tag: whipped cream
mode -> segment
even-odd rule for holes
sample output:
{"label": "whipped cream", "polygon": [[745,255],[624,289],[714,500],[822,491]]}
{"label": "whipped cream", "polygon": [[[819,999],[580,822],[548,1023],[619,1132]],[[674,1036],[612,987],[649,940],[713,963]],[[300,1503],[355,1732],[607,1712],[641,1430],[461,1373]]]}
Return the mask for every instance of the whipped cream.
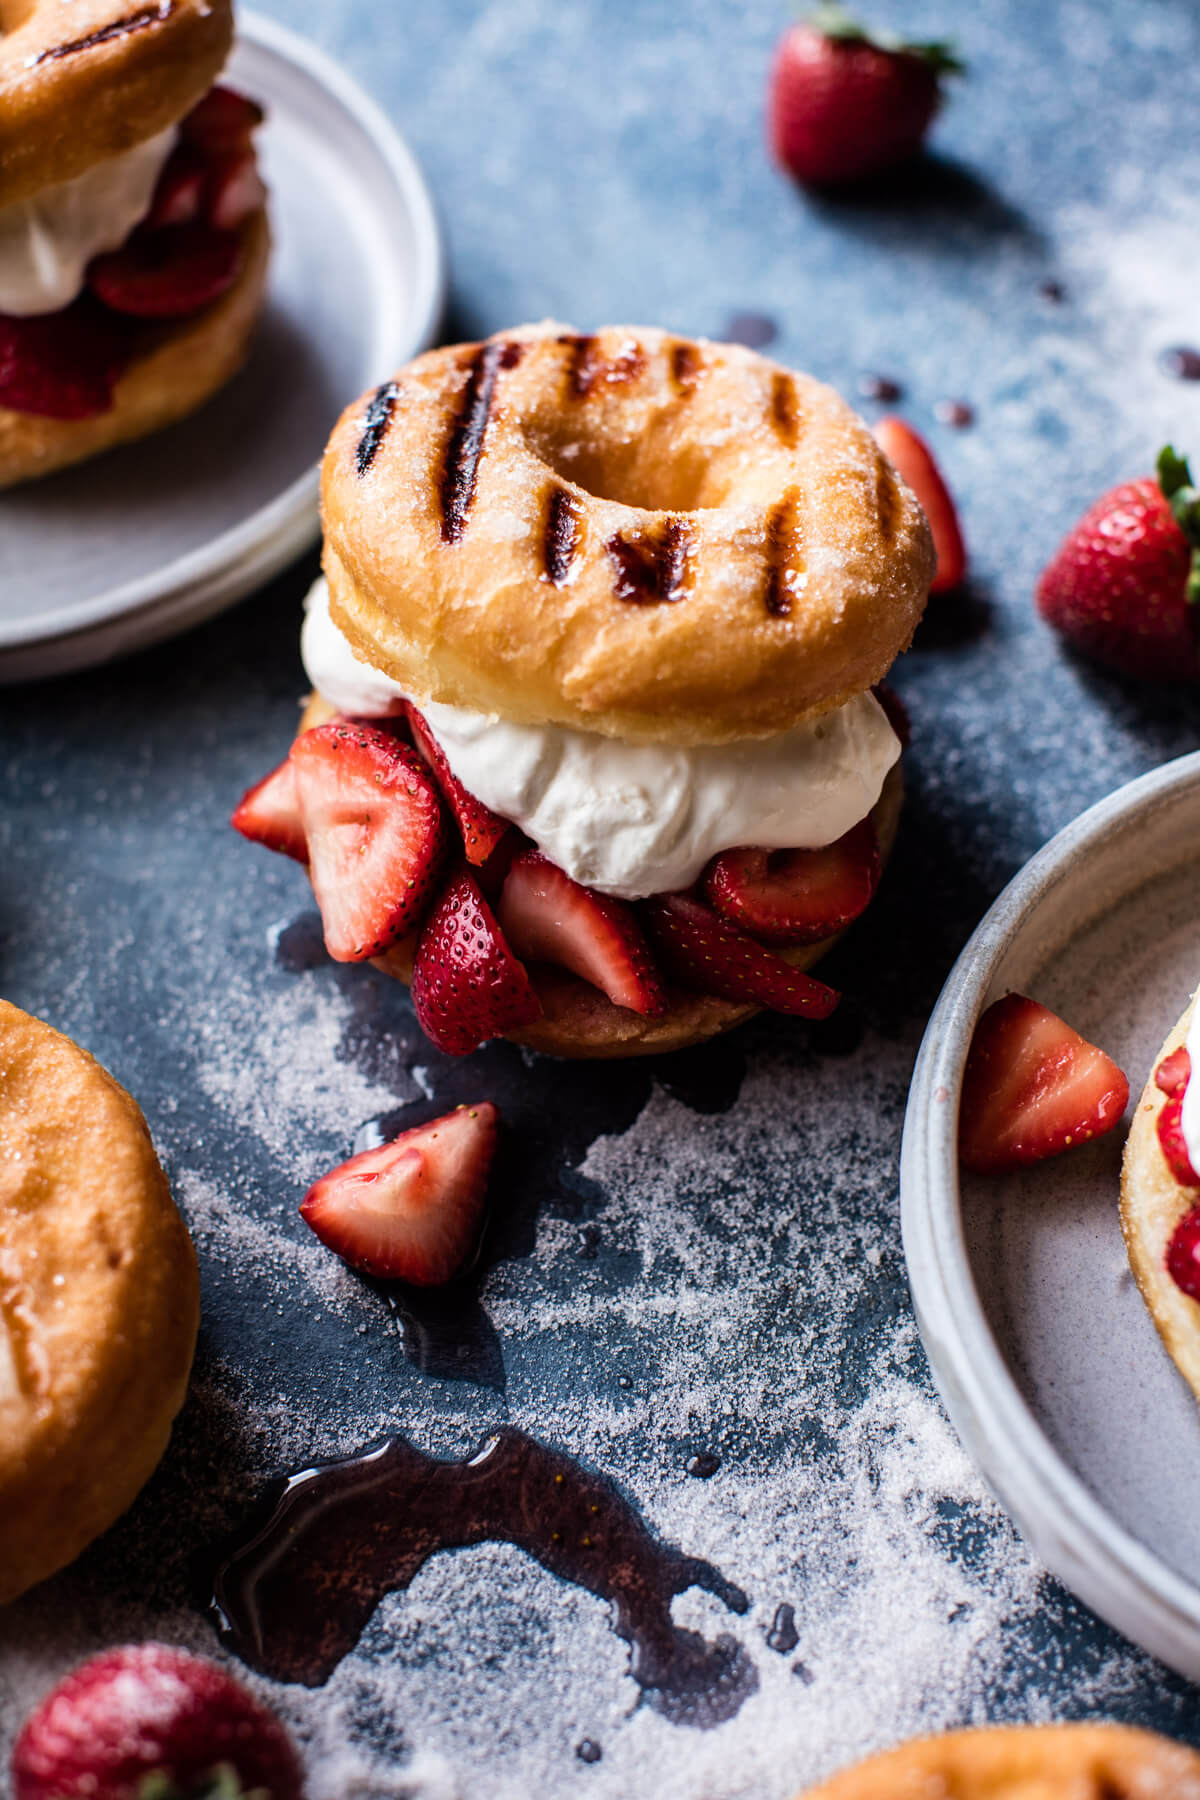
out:
{"label": "whipped cream", "polygon": [[123,154],[102,161],[79,176],[0,209],[0,312],[23,317],[57,311],[69,305],[83,289],[87,264],[96,254],[119,247],[148,212],[158,178],[176,140],[174,125]]}
{"label": "whipped cream", "polygon": [[[714,854],[742,844],[768,848],[815,847],[835,841],[869,812],[900,753],[900,743],[875,697],[866,693],[809,723],[769,738],[698,747],[639,744],[552,724],[529,726],[432,702],[420,707],[453,772],[470,794],[523,830],[554,863],[579,882],[625,900],[688,887]],[[379,716],[393,709],[402,687],[360,660],[330,617],[328,590],[323,579],[310,592],[300,647],[312,686],[339,710],[358,716]]]}
{"label": "whipped cream", "polygon": [[1200,1173],[1200,1001],[1193,1006],[1193,1013],[1185,1041],[1190,1061],[1191,1072],[1184,1092],[1181,1116],[1181,1128],[1189,1160],[1196,1171]]}

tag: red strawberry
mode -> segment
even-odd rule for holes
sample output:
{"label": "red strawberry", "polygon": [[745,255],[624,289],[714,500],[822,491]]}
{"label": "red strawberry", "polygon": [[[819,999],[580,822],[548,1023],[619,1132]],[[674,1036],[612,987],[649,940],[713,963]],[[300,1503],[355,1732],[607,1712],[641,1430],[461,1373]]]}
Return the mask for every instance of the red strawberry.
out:
{"label": "red strawberry", "polygon": [[0,315],[0,408],[46,417],[75,420],[104,413],[112,406],[114,386],[130,360],[130,327],[85,295],[60,312],[27,317]]}
{"label": "red strawberry", "polygon": [[832,1013],[840,997],[836,992],[788,963],[774,952],[754,942],[700,903],[683,894],[657,895],[642,903],[642,911],[666,968],[682,985],[735,1001],[750,1002],[787,1014],[822,1020]]}
{"label": "red strawberry", "polygon": [[483,1101],[404,1132],[390,1143],[357,1155],[313,1184],[300,1207],[301,1215],[323,1243],[360,1272],[428,1287],[446,1282],[467,1262],[478,1241],[487,1178],[496,1145],[498,1115],[494,1104]]}
{"label": "red strawberry", "polygon": [[163,1800],[208,1794],[259,1796],[264,1800],[301,1800],[302,1779],[297,1757],[279,1721],[219,1665],[165,1645],[151,1643],[105,1651],[69,1674],[42,1702],[19,1734],[12,1755],[12,1800],[133,1800],[152,1791]]}
{"label": "red strawberry", "polygon": [[723,853],[713,860],[703,880],[704,895],[717,912],[762,942],[784,944],[816,943],[841,931],[865,910],[875,891],[882,867],[873,823],[868,817],[832,845],[817,849],[772,851],[759,848],[738,848]]}
{"label": "red strawberry", "polygon": [[1180,1045],[1172,1054],[1164,1058],[1155,1071],[1155,1081],[1160,1090],[1169,1096],[1183,1095],[1190,1077],[1190,1055],[1185,1045]]}
{"label": "red strawberry", "polygon": [[1157,1134],[1163,1154],[1177,1182],[1186,1187],[1200,1186],[1200,1177],[1192,1165],[1182,1126],[1183,1093],[1180,1091],[1170,1096],[1160,1110],[1157,1121]]}
{"label": "red strawberry", "polygon": [[771,74],[768,102],[769,137],[776,159],[798,181],[820,186],[855,182],[915,155],[941,100],[940,77],[962,72],[962,66],[943,43],[909,44],[889,34],[869,34],[836,5],[821,5],[808,21],[790,26],[777,47]]}
{"label": "red strawberry", "polygon": [[184,140],[197,146],[207,154],[220,154],[245,148],[256,128],[264,121],[264,111],[257,103],[227,87],[218,85],[213,87],[180,123],[180,132]]}
{"label": "red strawberry", "polygon": [[300,818],[306,841],[310,876],[324,927],[326,947],[336,961],[361,961],[377,954],[416,925],[425,912],[449,837],[438,796],[423,761],[393,736],[370,725],[339,719],[301,734],[290,753]]}
{"label": "red strawberry", "polygon": [[252,147],[220,156],[209,163],[206,190],[206,216],[212,226],[221,231],[236,231],[266,203],[267,191],[259,173],[255,154]]}
{"label": "red strawberry", "polygon": [[1128,1081],[1110,1058],[1041,1004],[1020,994],[1009,994],[989,1007],[979,1020],[966,1062],[960,1111],[959,1147],[964,1166],[981,1174],[1003,1171],[1053,1156],[1111,1130],[1120,1120],[1128,1099]]}
{"label": "red strawberry", "polygon": [[416,747],[433,771],[458,825],[463,841],[466,858],[474,866],[484,865],[510,825],[469,793],[455,775],[423,716],[411,702],[405,702],[405,709]]}
{"label": "red strawberry", "polygon": [[87,270],[88,285],[100,300],[117,312],[140,318],[174,318],[189,315],[219,298],[235,282],[243,261],[243,245],[240,236],[199,221],[156,229],[138,228],[120,249],[94,258]]}
{"label": "red strawberry", "polygon": [[172,152],[160,174],[150,210],[143,224],[152,228],[190,223],[201,216],[208,186],[209,166],[201,154],[192,146],[180,142]]}
{"label": "red strawberry", "polygon": [[873,429],[875,437],[884,453],[916,496],[929,521],[936,551],[936,572],[930,587],[931,595],[947,592],[961,585],[967,572],[967,555],[953,500],[929,448],[920,436],[904,421],[894,416],[887,416],[877,421]]}
{"label": "red strawberry", "polygon": [[551,962],[565,967],[603,991],[614,1004],[652,1018],[666,1012],[667,998],[645,938],[630,904],[598,893],[574,881],[537,850],[523,852],[513,861],[496,908],[498,920],[512,949],[521,959]]}
{"label": "red strawberry", "polygon": [[1166,1264],[1169,1275],[1182,1292],[1194,1300],[1200,1301],[1200,1205],[1189,1211],[1179,1222],[1173,1233],[1167,1249]]}
{"label": "red strawberry", "polygon": [[294,766],[290,758],[247,791],[234,811],[230,824],[248,839],[304,862],[308,860],[307,843],[297,801]]}
{"label": "red strawberry", "polygon": [[423,927],[414,959],[411,988],[417,1018],[436,1047],[450,1054],[465,1054],[488,1039],[532,1023],[543,1011],[522,963],[514,956],[474,878],[464,867],[450,879]]}
{"label": "red strawberry", "polygon": [[1146,478],[1119,485],[1101,497],[1074,527],[1040,577],[1036,596],[1039,613],[1076,647],[1124,672],[1175,682],[1200,680],[1200,612],[1200,493],[1192,484],[1188,464],[1168,445],[1158,457],[1158,481]]}

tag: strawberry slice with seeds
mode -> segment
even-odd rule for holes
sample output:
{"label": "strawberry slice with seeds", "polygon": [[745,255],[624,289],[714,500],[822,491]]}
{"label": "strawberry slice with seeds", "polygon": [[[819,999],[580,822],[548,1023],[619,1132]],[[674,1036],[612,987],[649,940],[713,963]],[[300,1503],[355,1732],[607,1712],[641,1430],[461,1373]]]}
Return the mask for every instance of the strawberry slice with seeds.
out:
{"label": "strawberry slice with seeds", "polygon": [[978,1173],[1000,1172],[1048,1158],[1108,1132],[1121,1120],[1130,1090],[1125,1076],[1107,1055],[1040,1003],[1014,992],[987,1008],[977,1025],[964,1072],[959,1128],[959,1147],[963,1165]]}
{"label": "strawberry slice with seeds", "polygon": [[532,849],[517,856],[510,868],[496,909],[498,921],[513,951],[522,959],[560,964],[604,992],[613,1003],[647,1017],[659,1017],[667,1008],[667,997],[646,940],[630,904],[599,893],[573,880],[540,852]]}
{"label": "strawberry slice with seeds", "polygon": [[543,1011],[523,964],[515,957],[473,875],[462,867],[448,882],[423,927],[414,959],[411,988],[417,1018],[435,1046],[449,1054],[466,1054],[488,1039],[532,1023]]}
{"label": "strawberry slice with seeds", "polygon": [[479,867],[485,863],[510,827],[508,823],[469,793],[455,775],[423,716],[411,702],[405,702],[405,710],[416,747],[433,771],[460,830],[467,861]]}
{"label": "strawberry slice with seeds", "polygon": [[247,791],[232,814],[231,825],[248,839],[304,863],[308,859],[307,843],[298,805],[294,766],[290,757]]}
{"label": "strawberry slice with seeds", "polygon": [[1193,1167],[1182,1125],[1183,1090],[1170,1095],[1160,1110],[1156,1124],[1156,1131],[1163,1154],[1176,1181],[1186,1187],[1200,1187],[1200,1176]]}
{"label": "strawberry slice with seeds", "polygon": [[97,256],[88,267],[87,280],[92,292],[115,312],[139,318],[175,318],[191,314],[216,300],[232,286],[241,268],[245,252],[239,235],[199,221],[155,229],[140,227],[119,250]]}
{"label": "strawberry slice with seeds", "polygon": [[0,407],[32,415],[67,420],[78,420],[101,414],[111,409],[115,384],[131,359],[130,327],[86,295],[57,313],[19,317],[0,314]]}
{"label": "strawberry slice with seeds", "polygon": [[1178,1223],[1169,1242],[1166,1257],[1166,1267],[1170,1276],[1180,1290],[1195,1301],[1200,1302],[1200,1205],[1189,1211]]}
{"label": "strawberry slice with seeds", "polygon": [[1164,1058],[1155,1071],[1155,1082],[1161,1091],[1169,1096],[1182,1095],[1186,1088],[1190,1075],[1190,1056],[1186,1045],[1180,1045],[1172,1054]]}
{"label": "strawberry slice with seeds", "polygon": [[206,189],[207,221],[218,230],[236,231],[266,203],[267,191],[259,173],[256,157],[253,148],[228,153],[212,160],[209,165]]}
{"label": "strawberry slice with seeds", "polygon": [[361,961],[378,954],[415,926],[426,911],[449,836],[437,792],[421,759],[392,735],[368,725],[340,719],[302,733],[290,752],[300,819],[306,841],[310,876],[322,920],[328,953],[337,961]]}
{"label": "strawberry slice with seeds", "polygon": [[873,429],[876,440],[887,457],[916,496],[929,521],[936,551],[936,572],[930,587],[931,595],[947,592],[961,585],[967,573],[967,553],[953,500],[928,445],[906,422],[896,416],[887,416],[877,421]]}
{"label": "strawberry slice with seeds", "polygon": [[221,154],[242,149],[247,145],[254,131],[264,120],[264,111],[256,102],[225,86],[217,85],[212,88],[180,123],[180,132],[184,141],[196,146],[208,155]]}
{"label": "strawberry slice with seeds", "polygon": [[756,1004],[788,1015],[825,1019],[835,1010],[840,994],[787,963],[783,958],[748,937],[699,902],[684,894],[657,895],[642,903],[642,914],[668,973],[686,987],[735,1001]]}
{"label": "strawberry slice with seeds", "polygon": [[209,164],[193,146],[181,143],[172,152],[161,172],[144,226],[152,228],[187,224],[199,218],[203,212],[209,181]]}
{"label": "strawberry slice with seeds", "polygon": [[482,1101],[406,1131],[386,1145],[363,1152],[319,1179],[306,1195],[299,1212],[321,1241],[356,1269],[371,1276],[425,1286],[444,1284],[468,1262],[479,1241],[487,1179],[496,1146],[498,1114],[494,1104]]}
{"label": "strawberry slice with seeds", "polygon": [[868,817],[832,845],[816,849],[771,851],[759,848],[740,848],[721,853],[710,866],[703,881],[705,896],[718,913],[762,942],[784,944],[816,943],[845,929],[869,904],[880,877],[881,863],[873,822]]}

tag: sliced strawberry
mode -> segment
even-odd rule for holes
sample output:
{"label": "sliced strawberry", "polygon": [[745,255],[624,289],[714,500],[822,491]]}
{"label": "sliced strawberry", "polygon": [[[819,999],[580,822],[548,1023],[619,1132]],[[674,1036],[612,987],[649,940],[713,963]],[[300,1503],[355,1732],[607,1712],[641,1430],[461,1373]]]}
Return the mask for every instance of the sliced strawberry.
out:
{"label": "sliced strawberry", "polygon": [[652,956],[631,905],[576,883],[539,851],[529,849],[513,860],[497,906],[497,918],[512,949],[522,959],[560,964],[604,992],[614,1004],[648,1017],[659,1017],[667,1008],[667,998]]}
{"label": "sliced strawberry", "polygon": [[960,1156],[966,1168],[982,1173],[1003,1171],[1053,1156],[1111,1130],[1120,1120],[1128,1099],[1128,1081],[1108,1056],[1041,1004],[1020,994],[1009,994],[988,1008],[977,1025],[964,1072],[959,1129]]}
{"label": "sliced strawberry", "polygon": [[311,1187],[300,1208],[301,1215],[325,1245],[362,1273],[427,1287],[446,1282],[468,1261],[478,1241],[487,1179],[496,1144],[498,1115],[494,1104],[483,1101],[409,1130],[383,1146],[359,1154],[320,1179]]}
{"label": "sliced strawberry", "polygon": [[294,766],[290,758],[246,792],[231,816],[232,826],[250,840],[302,862],[307,862],[307,844],[297,798]]}
{"label": "sliced strawberry", "polygon": [[459,827],[467,860],[474,866],[484,865],[508,829],[510,824],[470,794],[455,775],[423,716],[411,702],[405,702],[405,709],[416,747],[432,768]]}
{"label": "sliced strawberry", "polygon": [[436,1047],[450,1054],[465,1054],[488,1039],[534,1022],[542,1010],[523,965],[513,954],[474,877],[464,867],[449,880],[423,928],[414,959],[411,987],[417,1018]]}
{"label": "sliced strawberry", "polygon": [[221,231],[236,231],[266,203],[267,191],[259,173],[255,154],[252,147],[213,159],[209,165],[206,200],[208,222]]}
{"label": "sliced strawberry", "polygon": [[1166,1255],[1166,1267],[1171,1278],[1184,1294],[1196,1301],[1200,1301],[1200,1205],[1187,1213],[1176,1226],[1169,1243]]}
{"label": "sliced strawberry", "polygon": [[668,972],[685,986],[735,1001],[750,1002],[790,1015],[822,1019],[832,1014],[840,996],[833,990],[792,966],[771,950],[761,946],[694,899],[682,894],[657,895],[642,903],[642,913]]}
{"label": "sliced strawberry", "polygon": [[180,123],[181,136],[187,142],[195,145],[207,154],[219,154],[244,148],[265,116],[262,108],[255,102],[225,86],[217,85],[212,88]]}
{"label": "sliced strawberry", "polygon": [[928,445],[906,422],[895,416],[885,416],[873,426],[874,435],[881,448],[916,496],[927,516],[932,531],[937,560],[936,573],[929,589],[933,595],[954,589],[966,579],[967,555],[953,500]]}
{"label": "sliced strawberry", "polygon": [[139,227],[120,249],[94,258],[87,270],[89,288],[115,312],[141,318],[172,318],[186,316],[213,302],[232,286],[241,268],[244,252],[241,238],[234,232],[222,231],[201,221],[155,229]]}
{"label": "sliced strawberry", "polygon": [[765,943],[794,944],[818,942],[843,930],[867,907],[879,881],[881,862],[874,827],[869,817],[831,845],[819,849],[770,851],[758,848],[740,848],[721,853],[710,865],[703,882],[705,896],[718,913]]}
{"label": "sliced strawberry", "polygon": [[1186,1187],[1200,1186],[1200,1178],[1192,1164],[1182,1125],[1183,1091],[1178,1091],[1169,1097],[1160,1110],[1157,1121],[1157,1133],[1161,1149],[1170,1169],[1177,1182]]}
{"label": "sliced strawberry", "polygon": [[201,154],[192,146],[180,142],[172,152],[161,172],[144,226],[153,228],[186,224],[199,218],[204,210],[209,181],[209,165]]}
{"label": "sliced strawberry", "polygon": [[32,415],[76,421],[106,412],[112,407],[114,386],[131,359],[130,327],[86,295],[57,313],[18,317],[0,314],[0,407]]}
{"label": "sliced strawberry", "polygon": [[1190,1077],[1190,1055],[1185,1045],[1181,1045],[1170,1055],[1162,1060],[1155,1072],[1155,1081],[1160,1090],[1169,1096],[1182,1095]]}
{"label": "sliced strawberry", "polygon": [[301,734],[291,749],[296,797],[307,846],[310,876],[324,927],[326,947],[336,961],[361,961],[378,954],[417,924],[425,912],[449,837],[438,796],[422,759],[386,731],[340,719]]}

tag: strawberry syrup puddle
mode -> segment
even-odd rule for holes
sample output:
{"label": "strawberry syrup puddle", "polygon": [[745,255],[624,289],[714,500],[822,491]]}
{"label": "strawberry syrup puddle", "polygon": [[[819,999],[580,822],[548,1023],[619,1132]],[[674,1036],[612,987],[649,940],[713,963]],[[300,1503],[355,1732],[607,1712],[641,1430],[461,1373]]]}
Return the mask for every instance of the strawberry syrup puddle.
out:
{"label": "strawberry syrup puddle", "polygon": [[320,1687],[353,1649],[384,1594],[408,1588],[423,1565],[438,1552],[488,1542],[511,1542],[558,1577],[610,1602],[613,1630],[631,1646],[631,1673],[648,1705],[672,1723],[708,1729],[732,1718],[759,1683],[753,1663],[736,1639],[723,1633],[713,1642],[672,1622],[671,1601],[690,1587],[706,1590],[737,1616],[749,1612],[749,1597],[711,1565],[656,1540],[613,1481],[512,1427],[503,1427],[464,1462],[446,1462],[429,1456],[398,1435],[359,1455],[298,1472],[265,1500],[266,1519],[251,1522],[228,1549],[215,1574],[211,1609],[223,1644],[248,1665],[278,1680]]}

